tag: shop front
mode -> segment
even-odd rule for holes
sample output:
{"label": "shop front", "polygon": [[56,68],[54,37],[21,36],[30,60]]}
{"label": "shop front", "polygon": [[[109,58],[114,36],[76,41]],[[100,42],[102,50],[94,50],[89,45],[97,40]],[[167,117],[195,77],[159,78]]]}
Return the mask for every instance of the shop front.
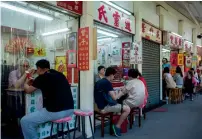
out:
{"label": "shop front", "polygon": [[202,69],[202,46],[199,46],[198,44],[197,49],[197,55],[198,61],[197,61],[200,72]]}
{"label": "shop front", "polygon": [[104,66],[105,68],[109,67],[113,67],[117,69],[117,73],[115,76],[115,82],[113,82],[114,89],[117,90],[122,86],[124,85],[123,80],[124,82],[123,76],[127,76],[127,72],[129,68],[133,67],[131,63],[130,62],[130,54],[133,40],[133,36],[135,33],[135,17],[129,12],[114,4],[110,2],[103,2],[97,1],[95,2],[94,3],[94,26],[96,29],[97,35],[95,39],[97,39],[97,43],[96,46],[94,46],[97,50],[97,56],[94,63],[94,67],[95,75],[98,73],[97,68],[100,66]]}
{"label": "shop front", "polygon": [[198,56],[194,55],[193,50],[193,43],[189,41],[184,39],[183,41],[184,55],[184,72],[186,73],[190,68],[194,68],[196,71],[197,58],[197,57]]}
{"label": "shop front", "polygon": [[151,107],[160,103],[160,60],[160,45],[162,42],[162,32],[156,27],[147,22],[148,21],[143,20],[142,23],[142,53],[143,57],[142,72],[143,76],[144,76],[147,83],[149,95],[148,102],[148,107]]}
{"label": "shop front", "polygon": [[[5,114],[6,109],[12,108],[12,112],[15,116],[11,119],[19,119],[26,114],[31,113],[43,107],[43,101],[41,92],[38,90],[30,95],[29,94],[25,94],[23,88],[15,88],[9,85],[9,73],[22,67],[24,65],[19,65],[18,61],[26,59],[30,68],[35,68],[36,61],[40,59],[45,59],[49,60],[52,69],[56,69],[64,74],[71,85],[74,101],[74,109],[78,108],[78,100],[79,96],[78,92],[79,82],[79,76],[77,66],[77,34],[79,27],[79,18],[82,14],[82,2],[66,1],[63,2],[59,1],[55,2],[2,2],[1,5],[1,45],[2,45],[1,49],[2,69],[1,92],[4,102],[2,109],[2,114],[10,120],[10,115]],[[38,134],[39,138],[45,138],[50,136],[51,123],[44,123],[38,127]],[[17,104],[9,105],[8,107],[8,100],[11,96],[15,98]],[[75,119],[73,116],[73,119],[70,123],[70,129],[74,129],[74,123]],[[20,106],[13,111],[12,105],[18,105]],[[54,135],[56,132],[56,126],[54,126],[53,133]],[[18,111],[22,111],[19,116]]]}

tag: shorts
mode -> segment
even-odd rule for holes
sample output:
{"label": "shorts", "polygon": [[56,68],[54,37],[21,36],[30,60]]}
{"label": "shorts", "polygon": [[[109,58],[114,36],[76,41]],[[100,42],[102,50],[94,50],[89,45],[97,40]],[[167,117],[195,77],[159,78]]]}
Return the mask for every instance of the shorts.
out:
{"label": "shorts", "polygon": [[101,111],[105,113],[111,112],[118,113],[122,111],[122,105],[121,104],[117,104],[113,106],[110,106],[108,105]]}

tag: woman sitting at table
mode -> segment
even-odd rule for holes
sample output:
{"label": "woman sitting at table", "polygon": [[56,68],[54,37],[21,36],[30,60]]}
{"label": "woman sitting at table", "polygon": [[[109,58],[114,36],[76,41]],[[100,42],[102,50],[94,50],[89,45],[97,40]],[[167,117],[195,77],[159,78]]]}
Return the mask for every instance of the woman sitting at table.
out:
{"label": "woman sitting at table", "polygon": [[26,75],[25,71],[29,71],[30,74],[33,74],[35,70],[33,69],[29,69],[30,65],[29,64],[29,60],[24,58],[22,60],[21,58],[18,62],[17,66],[17,70],[15,70],[11,72],[10,71],[9,78],[9,88],[24,88],[24,84],[26,80]]}
{"label": "woman sitting at table", "polygon": [[129,106],[131,108],[137,107],[141,106],[144,102],[145,96],[145,87],[144,83],[140,80],[138,78],[139,74],[140,75],[138,70],[136,69],[130,69],[128,72],[129,80],[130,80],[122,91],[124,94],[128,94],[128,96],[123,102],[123,104],[125,104]]}

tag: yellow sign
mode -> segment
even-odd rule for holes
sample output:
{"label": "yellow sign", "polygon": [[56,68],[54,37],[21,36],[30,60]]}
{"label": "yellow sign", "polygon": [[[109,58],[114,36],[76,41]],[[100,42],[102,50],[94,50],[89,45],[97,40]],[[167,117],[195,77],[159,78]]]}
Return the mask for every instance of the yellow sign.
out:
{"label": "yellow sign", "polygon": [[56,56],[55,62],[57,63],[55,64],[66,64],[66,56]]}
{"label": "yellow sign", "polygon": [[34,56],[36,56],[41,57],[46,56],[46,52],[45,48],[39,47],[35,47],[34,50]]}
{"label": "yellow sign", "polygon": [[181,52],[179,55],[178,53],[178,65],[180,66],[184,65],[184,56]]}

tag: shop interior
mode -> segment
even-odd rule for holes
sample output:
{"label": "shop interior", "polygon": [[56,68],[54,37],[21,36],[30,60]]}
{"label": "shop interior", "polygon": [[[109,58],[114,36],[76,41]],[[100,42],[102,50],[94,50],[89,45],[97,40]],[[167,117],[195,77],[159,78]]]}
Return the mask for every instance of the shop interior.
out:
{"label": "shop interior", "polygon": [[[51,68],[55,69],[64,73],[68,80],[70,79],[76,87],[72,87],[75,105],[75,108],[77,108],[78,102],[78,77],[74,77],[74,68],[71,68],[71,73],[68,73],[67,63],[66,59],[68,50],[76,50],[77,44],[77,40],[78,20],[76,17],[68,16],[65,12],[57,10],[58,11],[47,8],[41,7],[37,5],[25,2],[18,1],[14,2],[1,2],[1,55],[2,63],[1,67],[2,71],[1,78],[1,96],[2,103],[1,108],[2,122],[6,125],[18,119],[24,115],[15,115],[19,109],[23,108],[23,113],[26,114],[32,112],[41,106],[42,108],[41,100],[40,102],[41,95],[36,95],[34,104],[31,104],[31,96],[27,95],[25,97],[25,101],[22,105],[26,102],[26,106],[12,110],[12,118],[9,109],[12,109],[7,104],[8,96],[8,83],[9,73],[18,68],[17,64],[18,64],[19,59],[25,58],[28,59],[30,68],[35,68],[35,64],[37,60],[41,59],[45,59],[50,60]],[[42,138],[49,136],[43,133],[39,129],[39,136],[41,135]],[[71,55],[70,61],[76,62],[76,57]],[[74,82],[74,78],[77,78],[76,82]],[[16,95],[16,100],[18,99],[18,95]],[[72,124],[71,128],[73,128],[73,122]],[[34,75],[35,78],[38,75]]]}
{"label": "shop interior", "polygon": [[[131,34],[122,31],[111,27],[106,25],[100,24],[96,22],[95,25],[97,29],[97,60],[95,60],[94,67],[95,75],[99,73],[98,72],[97,70],[98,66],[105,66],[105,68],[109,67],[113,67],[117,70],[117,74],[115,76],[114,82],[112,82],[113,87],[117,92],[124,84],[124,76],[127,76],[127,72],[128,70],[131,66],[129,63],[130,50],[131,44],[133,40]],[[96,120],[96,125],[100,125],[100,120]],[[97,119],[96,116],[95,119]],[[96,110],[96,105],[95,108]]]}

